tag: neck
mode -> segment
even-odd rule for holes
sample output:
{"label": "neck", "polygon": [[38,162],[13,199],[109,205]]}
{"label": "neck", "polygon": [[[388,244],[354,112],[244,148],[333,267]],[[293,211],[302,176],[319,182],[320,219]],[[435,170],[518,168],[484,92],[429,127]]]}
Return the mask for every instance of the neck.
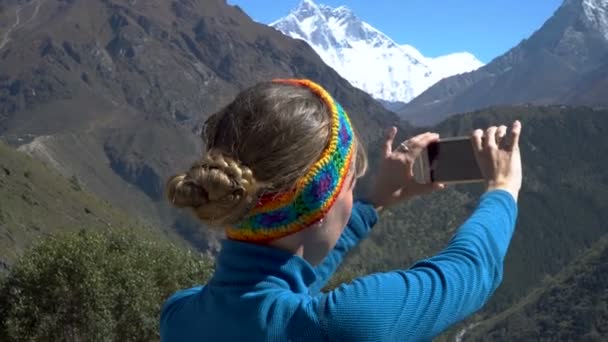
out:
{"label": "neck", "polygon": [[318,265],[325,257],[327,253],[319,242],[319,230],[324,229],[317,225],[316,225],[304,229],[301,231],[273,241],[269,245],[273,247],[287,251],[301,257],[314,266]]}

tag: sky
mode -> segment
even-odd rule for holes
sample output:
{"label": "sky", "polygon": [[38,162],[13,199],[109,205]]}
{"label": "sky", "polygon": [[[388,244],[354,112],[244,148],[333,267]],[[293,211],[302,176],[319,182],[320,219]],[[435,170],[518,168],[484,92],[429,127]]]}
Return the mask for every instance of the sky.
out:
{"label": "sky", "polygon": [[[334,7],[345,5],[354,11],[357,16],[386,34],[399,44],[409,44],[418,49],[424,56],[435,57],[451,53],[466,51],[474,54],[477,58],[486,63],[506,52],[536,31],[557,9],[564,0],[343,0],[314,0],[318,4],[324,4]],[[299,4],[301,0],[228,0],[228,4],[240,6],[255,21],[267,24],[286,15]]]}

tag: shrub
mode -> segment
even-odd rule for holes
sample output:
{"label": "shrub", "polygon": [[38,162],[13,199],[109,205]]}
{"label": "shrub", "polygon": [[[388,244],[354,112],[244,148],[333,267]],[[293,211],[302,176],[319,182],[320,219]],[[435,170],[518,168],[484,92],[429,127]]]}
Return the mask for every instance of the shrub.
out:
{"label": "shrub", "polygon": [[158,340],[158,323],[161,306],[165,299],[176,290],[205,282],[212,271],[211,262],[196,254],[168,243],[142,237],[136,231],[114,230],[103,232],[84,231],[42,239],[23,255],[0,286],[0,340],[5,341],[143,341]]}

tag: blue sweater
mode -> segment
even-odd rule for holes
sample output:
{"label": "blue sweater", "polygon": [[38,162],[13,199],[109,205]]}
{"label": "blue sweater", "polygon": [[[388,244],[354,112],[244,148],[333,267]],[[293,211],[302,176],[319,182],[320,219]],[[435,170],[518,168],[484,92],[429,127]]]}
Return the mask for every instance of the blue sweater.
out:
{"label": "blue sweater", "polygon": [[430,340],[450,326],[481,308],[501,282],[504,258],[514,229],[517,213],[516,203],[511,195],[504,191],[493,191],[483,195],[475,212],[460,228],[444,250],[435,256],[417,263],[409,269],[374,274],[358,278],[328,293],[319,292],[339,265],[348,251],[367,235],[378,219],[375,210],[368,204],[356,202],[349,223],[334,249],[320,266],[314,267],[302,258],[278,249],[234,241],[226,240],[218,257],[214,275],[207,285],[179,291],[168,299],[161,312],[161,341],[405,341]]}

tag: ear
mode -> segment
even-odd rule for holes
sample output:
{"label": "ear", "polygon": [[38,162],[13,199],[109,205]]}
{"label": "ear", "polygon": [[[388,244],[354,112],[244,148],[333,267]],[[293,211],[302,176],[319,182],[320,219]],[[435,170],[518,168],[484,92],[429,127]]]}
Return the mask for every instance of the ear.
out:
{"label": "ear", "polygon": [[354,171],[349,173],[351,174],[348,176],[350,179],[347,178],[348,184],[349,185],[348,190],[353,190],[356,185],[358,177],[356,177]]}

